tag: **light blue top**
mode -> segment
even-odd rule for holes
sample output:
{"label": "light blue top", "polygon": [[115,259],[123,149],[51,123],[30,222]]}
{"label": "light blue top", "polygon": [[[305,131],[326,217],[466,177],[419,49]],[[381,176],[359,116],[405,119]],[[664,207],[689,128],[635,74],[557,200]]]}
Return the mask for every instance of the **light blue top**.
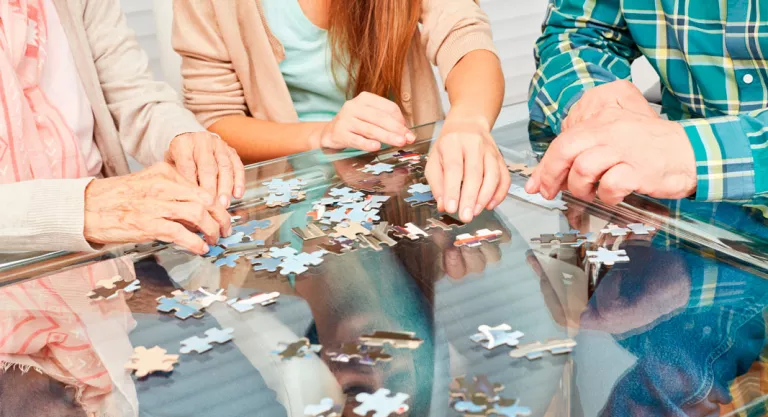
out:
{"label": "light blue top", "polygon": [[338,113],[347,99],[345,93],[348,80],[346,72],[339,71],[339,84],[335,81],[331,68],[331,53],[327,31],[315,25],[307,18],[297,0],[263,0],[264,13],[270,29],[284,47],[286,56],[279,66],[289,91],[300,121],[306,122],[329,121]]}

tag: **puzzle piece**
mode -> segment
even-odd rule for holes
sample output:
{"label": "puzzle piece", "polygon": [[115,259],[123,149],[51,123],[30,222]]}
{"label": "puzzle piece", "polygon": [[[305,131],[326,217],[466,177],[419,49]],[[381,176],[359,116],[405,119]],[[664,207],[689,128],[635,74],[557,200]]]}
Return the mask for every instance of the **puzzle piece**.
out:
{"label": "puzzle piece", "polygon": [[500,416],[509,417],[525,417],[529,416],[533,413],[530,408],[521,406],[519,404],[520,401],[517,399],[511,399],[501,398],[498,403],[494,404],[492,411]]}
{"label": "puzzle piece", "polygon": [[633,223],[627,225],[627,228],[631,230],[633,234],[640,235],[649,235],[650,233],[651,232],[656,230],[656,228],[644,225],[645,224],[639,223]]}
{"label": "puzzle piece", "polygon": [[488,411],[489,405],[487,400],[480,398],[479,397],[478,402],[468,401],[464,401],[466,400],[456,402],[453,407],[456,411],[461,413],[465,413],[465,416],[481,416],[487,414],[484,412]]}
{"label": "puzzle piece", "polygon": [[225,291],[224,289],[219,289],[215,292],[211,292],[202,287],[197,290],[192,291],[186,290],[176,290],[172,292],[172,294],[176,300],[184,304],[193,304],[203,309],[210,307],[214,302],[222,302],[226,300],[226,296],[223,295]]}
{"label": "puzzle piece", "polygon": [[484,325],[478,326],[478,333],[469,337],[473,342],[480,343],[485,348],[491,350],[497,347],[505,344],[510,347],[516,347],[519,343],[519,339],[523,337],[524,333],[517,331],[512,331],[512,327],[505,323],[494,327]]}
{"label": "puzzle piece", "polygon": [[361,364],[372,366],[376,364],[379,361],[387,361],[391,360],[392,356],[383,352],[383,347],[371,347],[362,345],[355,343],[344,343],[339,348],[331,350],[327,350],[327,355],[335,362],[349,363],[352,360],[356,360]]}
{"label": "puzzle piece", "polygon": [[431,191],[426,193],[417,193],[408,198],[405,198],[404,201],[408,203],[413,207],[416,207],[424,205],[432,205],[437,204]]}
{"label": "puzzle piece", "polygon": [[357,394],[355,398],[361,405],[353,409],[354,413],[360,416],[367,416],[370,412],[374,412],[371,417],[387,417],[394,413],[398,414],[402,414],[408,411],[410,407],[404,402],[409,399],[410,395],[403,393],[397,393],[391,396],[391,391],[385,388],[381,388],[373,394],[363,393]]}
{"label": "puzzle piece", "polygon": [[277,268],[283,263],[282,259],[276,258],[262,257],[251,260],[252,268],[255,272],[264,271],[273,272],[277,271]]}
{"label": "puzzle piece", "polygon": [[215,258],[219,256],[224,253],[225,249],[221,247],[217,246],[212,246],[206,254],[202,255],[203,257],[208,258]]}
{"label": "puzzle piece", "polygon": [[358,234],[366,235],[366,236],[371,234],[371,231],[365,228],[358,222],[348,222],[345,224],[339,224],[334,228],[335,232],[329,235],[332,237],[344,237],[351,240],[355,240]]}
{"label": "puzzle piece", "polygon": [[423,343],[423,339],[416,338],[414,332],[399,332],[377,331],[372,334],[360,336],[359,339],[362,343],[368,346],[383,346],[386,344],[390,344],[397,349],[416,349]]}
{"label": "puzzle piece", "polygon": [[611,267],[617,263],[625,263],[630,261],[630,257],[626,256],[626,251],[622,250],[611,250],[601,247],[596,251],[586,251],[587,259],[590,263],[597,263],[604,264]]}
{"label": "puzzle piece", "polygon": [[498,393],[504,389],[504,385],[497,383],[491,383],[486,375],[478,375],[469,381],[463,376],[455,378],[449,385],[450,393],[451,398],[457,398],[462,399],[476,405],[484,405],[486,408],[489,402],[494,402],[498,400]]}
{"label": "puzzle piece", "polygon": [[215,266],[220,267],[226,266],[230,268],[234,268],[237,266],[236,261],[243,255],[239,253],[233,253],[235,254],[230,254],[223,258],[221,258],[215,261]]}
{"label": "puzzle piece", "polygon": [[305,407],[304,412],[304,416],[321,417],[341,417],[341,406],[337,406],[331,398],[323,398],[318,405],[309,405]]}
{"label": "puzzle piece", "polygon": [[418,183],[417,184],[413,184],[409,187],[408,192],[408,193],[413,194],[420,194],[427,193],[431,192],[431,188],[428,184]]}
{"label": "puzzle piece", "polygon": [[204,353],[212,349],[213,347],[212,343],[223,344],[232,340],[232,334],[234,330],[230,328],[221,329],[217,328],[210,328],[205,333],[206,337],[202,338],[194,336],[181,341],[180,353],[184,354],[188,354],[194,351],[200,354]]}
{"label": "puzzle piece", "polygon": [[113,277],[110,279],[98,281],[94,290],[90,291],[87,295],[90,299],[95,301],[115,298],[121,290],[127,293],[133,292],[140,289],[140,282],[136,279],[129,281],[124,281],[122,277],[118,275]]}
{"label": "puzzle piece", "polygon": [[535,169],[529,167],[525,164],[520,163],[516,163],[507,165],[508,170],[513,173],[518,173],[526,177],[530,177]]}
{"label": "puzzle piece", "polygon": [[242,233],[246,236],[252,235],[257,229],[261,230],[269,228],[272,224],[271,220],[253,220],[241,225],[237,225],[233,227],[233,233]]}
{"label": "puzzle piece", "polygon": [[174,298],[170,298],[162,296],[157,299],[158,303],[157,310],[164,313],[169,313],[175,311],[175,315],[178,319],[185,320],[191,317],[200,318],[205,314],[200,307],[194,304],[185,304]]}
{"label": "puzzle piece", "polygon": [[339,200],[356,201],[362,199],[366,195],[358,191],[348,187],[342,188],[334,188],[330,190],[328,194],[333,197],[337,197]]}
{"label": "puzzle piece", "polygon": [[512,183],[508,193],[527,202],[552,210],[559,209],[557,210],[565,211],[568,209],[567,204],[562,199],[562,193],[559,193],[554,200],[547,200],[540,194],[528,194],[523,187]]}
{"label": "puzzle piece", "polygon": [[487,229],[478,230],[475,235],[467,234],[461,234],[457,236],[453,246],[459,247],[464,246],[472,248],[480,246],[484,241],[490,243],[498,241],[503,234],[500,230],[491,231]]}
{"label": "puzzle piece", "polygon": [[289,258],[293,257],[298,254],[297,250],[291,247],[271,247],[270,250],[270,257],[278,259],[281,258]]}
{"label": "puzzle piece", "polygon": [[242,216],[238,216],[240,215],[236,216],[231,216],[230,219],[230,223],[231,225],[236,223],[242,219]]}
{"label": "puzzle piece", "polygon": [[255,293],[243,299],[234,298],[226,302],[228,305],[240,313],[247,312],[253,310],[255,305],[258,304],[264,307],[275,304],[280,295],[279,291],[269,293]]}
{"label": "puzzle piece", "polygon": [[313,352],[316,353],[321,352],[322,346],[318,345],[311,345],[307,338],[302,338],[297,341],[289,344],[283,343],[279,344],[281,350],[275,351],[273,353],[278,355],[284,360],[288,360],[294,358],[303,358]]}
{"label": "puzzle piece", "polygon": [[390,199],[390,196],[374,195],[370,195],[365,198],[365,202],[367,203],[367,209],[380,209],[384,203]]}
{"label": "puzzle piece", "polygon": [[466,224],[448,215],[443,215],[438,218],[431,218],[427,220],[429,224],[425,229],[435,228],[439,228],[447,231],[452,229],[455,227],[462,227]]}
{"label": "puzzle piece", "polygon": [[411,240],[417,240],[421,237],[429,237],[429,235],[423,230],[419,228],[412,223],[406,223],[405,227],[399,226],[393,226],[392,228],[394,232],[393,235],[398,238],[402,239],[407,238]]}
{"label": "puzzle piece", "polygon": [[553,355],[563,354],[571,352],[573,347],[576,346],[576,342],[571,339],[564,339],[560,340],[551,340],[544,343],[539,342],[535,342],[523,345],[520,345],[515,349],[509,352],[509,356],[516,359],[525,357],[531,360],[539,359],[543,356],[543,352],[548,351]]}
{"label": "puzzle piece", "polygon": [[237,232],[226,238],[220,238],[217,244],[226,248],[242,243],[245,237],[245,234],[241,232]]}
{"label": "puzzle piece", "polygon": [[551,234],[543,234],[537,237],[531,239],[531,243],[544,246],[567,245],[575,247],[581,246],[585,242],[589,240],[590,236],[586,235],[582,235],[577,231],[573,231],[575,232]]}
{"label": "puzzle piece", "polygon": [[322,257],[327,253],[322,250],[311,253],[303,253],[283,259],[283,263],[279,265],[281,275],[285,275],[294,274],[298,275],[307,271],[309,265],[316,266],[320,265],[323,261]]}
{"label": "puzzle piece", "polygon": [[293,233],[300,237],[303,240],[309,240],[322,237],[326,235],[326,234],[320,227],[313,223],[309,223],[306,227],[296,227],[292,228]]}
{"label": "puzzle piece", "polygon": [[386,172],[391,173],[394,169],[394,165],[383,163],[378,163],[373,165],[368,164],[362,169],[359,170],[362,172],[369,173],[375,175],[379,175]]}
{"label": "puzzle piece", "polygon": [[382,222],[375,225],[370,229],[373,236],[377,241],[373,243],[380,249],[382,244],[386,244],[387,246],[392,247],[398,243],[389,236],[390,227],[388,222]]}
{"label": "puzzle piece", "polygon": [[322,249],[328,252],[338,256],[342,255],[355,250],[351,245],[346,245],[339,242],[335,240],[331,240],[330,243],[324,243],[317,245]]}
{"label": "puzzle piece", "polygon": [[278,178],[263,183],[263,185],[267,186],[269,190],[274,191],[285,192],[290,193],[291,191],[298,190],[305,186],[306,182],[300,178],[295,178],[288,181],[283,180]]}
{"label": "puzzle piece", "polygon": [[125,369],[134,370],[137,377],[142,378],[154,372],[169,372],[173,371],[174,366],[178,361],[179,355],[167,355],[167,351],[158,346],[148,349],[142,346],[138,346],[134,350],[129,362],[125,365]]}
{"label": "puzzle piece", "polygon": [[615,237],[625,236],[632,230],[625,228],[619,227],[618,225],[614,224],[609,224],[606,228],[602,229],[601,228],[601,233],[606,234],[610,234]]}

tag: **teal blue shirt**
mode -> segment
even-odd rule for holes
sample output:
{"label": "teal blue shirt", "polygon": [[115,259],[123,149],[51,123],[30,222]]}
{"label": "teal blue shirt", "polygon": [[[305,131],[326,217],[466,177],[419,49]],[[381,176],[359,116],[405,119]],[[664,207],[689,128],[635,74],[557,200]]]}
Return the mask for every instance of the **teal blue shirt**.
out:
{"label": "teal blue shirt", "polygon": [[346,93],[348,78],[345,72],[339,71],[338,84],[331,70],[331,53],[327,31],[315,25],[307,18],[297,0],[264,0],[263,4],[265,16],[272,32],[282,44],[285,50],[285,58],[279,66],[289,91],[300,121],[305,122],[330,121],[336,115],[347,100]]}

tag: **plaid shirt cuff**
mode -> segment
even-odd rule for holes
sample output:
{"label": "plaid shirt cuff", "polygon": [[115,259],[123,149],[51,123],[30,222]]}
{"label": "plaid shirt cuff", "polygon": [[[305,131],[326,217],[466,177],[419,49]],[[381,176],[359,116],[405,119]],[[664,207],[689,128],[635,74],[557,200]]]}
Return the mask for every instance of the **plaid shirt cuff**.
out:
{"label": "plaid shirt cuff", "polygon": [[683,126],[695,152],[697,175],[697,191],[695,197],[697,201],[726,201],[743,202],[748,201],[754,197],[756,188],[755,183],[755,167],[749,140],[744,131],[738,117],[728,116],[723,117],[704,119],[695,119],[678,122]]}

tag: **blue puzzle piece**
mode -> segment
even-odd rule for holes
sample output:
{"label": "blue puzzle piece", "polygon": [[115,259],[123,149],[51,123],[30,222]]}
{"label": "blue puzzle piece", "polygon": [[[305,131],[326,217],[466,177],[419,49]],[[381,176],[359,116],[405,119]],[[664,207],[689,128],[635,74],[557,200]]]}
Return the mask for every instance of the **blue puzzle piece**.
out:
{"label": "blue puzzle piece", "polygon": [[429,185],[421,183],[417,183],[410,186],[408,190],[409,194],[419,194],[431,192],[431,188]]}
{"label": "blue puzzle piece", "polygon": [[175,316],[181,320],[185,320],[191,317],[199,318],[203,316],[203,311],[191,305],[181,303],[174,298],[169,298],[164,296],[157,299],[158,303],[157,310],[164,313],[169,313],[175,311]]}
{"label": "blue puzzle piece", "polygon": [[208,258],[217,257],[222,254],[225,250],[224,248],[217,246],[212,246],[206,254],[202,255],[204,257]]}
{"label": "blue puzzle piece", "polygon": [[530,408],[521,406],[519,404],[520,400],[511,400],[501,399],[498,403],[494,404],[493,411],[497,414],[501,416],[508,417],[526,417],[531,415],[532,413]]}
{"label": "blue puzzle piece", "polygon": [[378,163],[374,165],[367,165],[360,171],[367,173],[375,175],[379,175],[385,172],[393,172],[394,165],[383,163]]}
{"label": "blue puzzle piece", "polygon": [[283,260],[278,258],[272,258],[261,257],[252,260],[253,270],[257,272],[262,271],[275,272],[279,266],[283,263]]}
{"label": "blue puzzle piece", "polygon": [[411,204],[411,206],[417,206],[427,204],[436,204],[433,194],[430,192],[425,193],[415,193],[410,197],[403,200]]}
{"label": "blue puzzle piece", "polygon": [[218,267],[227,266],[231,268],[235,268],[236,266],[236,262],[241,256],[241,254],[231,254],[227,256],[224,258],[219,259],[214,263]]}
{"label": "blue puzzle piece", "polygon": [[233,233],[242,233],[246,236],[252,235],[258,229],[262,230],[267,228],[271,226],[272,222],[269,220],[253,220],[244,224],[235,226],[233,228]]}
{"label": "blue puzzle piece", "polygon": [[286,247],[282,248],[272,247],[270,250],[270,256],[275,259],[284,258],[289,258],[297,255],[298,251],[290,247]]}
{"label": "blue puzzle piece", "polygon": [[480,405],[476,404],[471,401],[459,401],[454,405],[454,409],[458,412],[463,413],[481,413],[488,409],[488,405]]}
{"label": "blue puzzle piece", "polygon": [[245,234],[241,232],[237,232],[226,238],[220,238],[217,244],[226,248],[242,243],[245,236]]}

